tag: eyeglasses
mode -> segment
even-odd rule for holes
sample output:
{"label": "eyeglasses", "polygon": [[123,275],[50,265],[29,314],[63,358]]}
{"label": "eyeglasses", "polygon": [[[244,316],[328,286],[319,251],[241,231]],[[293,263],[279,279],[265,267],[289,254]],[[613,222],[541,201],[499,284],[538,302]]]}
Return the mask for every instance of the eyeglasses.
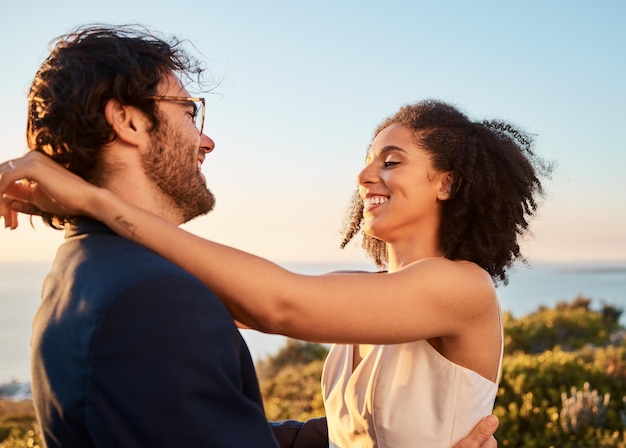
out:
{"label": "eyeglasses", "polygon": [[165,96],[149,96],[148,99],[158,100],[162,101],[183,102],[190,102],[194,105],[193,116],[193,120],[196,127],[202,135],[203,130],[205,115],[205,98],[191,97]]}

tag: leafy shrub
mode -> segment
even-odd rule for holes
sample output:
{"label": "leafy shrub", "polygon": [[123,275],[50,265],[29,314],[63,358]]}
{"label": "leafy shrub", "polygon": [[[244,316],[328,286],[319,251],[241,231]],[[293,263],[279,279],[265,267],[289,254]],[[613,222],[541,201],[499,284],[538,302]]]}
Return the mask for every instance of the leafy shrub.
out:
{"label": "leafy shrub", "polygon": [[[520,354],[504,358],[503,373],[494,411],[501,421],[496,436],[501,446],[508,447],[602,447],[626,447],[624,436],[625,425],[620,416],[624,406],[622,397],[626,396],[626,383],[623,379],[623,368],[619,374],[606,367],[624,365],[626,361],[626,351],[623,347],[585,349],[579,352],[549,351],[536,355]],[[560,422],[562,406],[562,394],[570,392],[571,388],[584,389],[587,382],[602,395],[608,394],[610,399],[607,403],[602,426],[589,426],[579,433],[574,433],[563,428]]]}
{"label": "leafy shrub", "polygon": [[321,390],[321,374],[324,360],[328,352],[327,348],[323,345],[304,342],[288,339],[286,345],[276,354],[257,364],[257,369],[266,413],[268,420],[278,420],[289,419],[304,420],[325,415]]}
{"label": "leafy shrub", "polygon": [[583,390],[578,390],[573,386],[571,390],[571,397],[564,392],[561,397],[562,405],[560,415],[560,421],[562,429],[564,433],[582,434],[589,428],[599,428],[604,426],[606,419],[606,414],[607,408],[610,398],[610,394],[606,393],[602,396],[598,394],[597,390],[591,390],[589,383],[585,382],[583,386]]}
{"label": "leafy shrub", "polygon": [[315,417],[319,417],[325,415],[320,383],[323,361],[316,360],[303,367],[293,366],[288,366],[283,369],[274,377],[261,382],[261,392],[264,398],[264,403],[267,419],[272,420],[294,419],[302,421]]}
{"label": "leafy shrub", "polygon": [[268,379],[276,375],[283,369],[287,367],[300,366],[304,366],[315,361],[324,360],[328,352],[328,348],[320,344],[305,342],[293,339],[287,339],[285,346],[279,350],[277,354],[258,362],[255,367],[260,380]]}
{"label": "leafy shrub", "polygon": [[504,316],[505,336],[505,349],[507,354],[518,352],[533,354],[560,347],[566,350],[577,350],[589,344],[596,346],[606,345],[611,335],[620,329],[619,319],[622,313],[621,309],[606,304],[598,311],[591,309],[591,299],[579,296],[570,302],[560,301],[554,308],[540,307],[534,312],[518,319],[514,318],[511,313],[506,312]]}
{"label": "leafy shrub", "polygon": [[30,400],[15,401],[7,400],[0,400],[0,448],[19,448],[23,447],[38,448],[43,446],[35,416],[34,409]]}

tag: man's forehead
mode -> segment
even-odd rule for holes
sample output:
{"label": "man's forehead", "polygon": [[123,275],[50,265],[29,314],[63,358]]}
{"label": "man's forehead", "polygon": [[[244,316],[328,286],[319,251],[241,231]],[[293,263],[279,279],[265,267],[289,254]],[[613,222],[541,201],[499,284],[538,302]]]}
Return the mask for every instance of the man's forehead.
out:
{"label": "man's forehead", "polygon": [[163,78],[159,85],[159,94],[166,96],[183,96],[185,97],[190,96],[186,89],[184,87],[180,79],[174,74],[170,73]]}

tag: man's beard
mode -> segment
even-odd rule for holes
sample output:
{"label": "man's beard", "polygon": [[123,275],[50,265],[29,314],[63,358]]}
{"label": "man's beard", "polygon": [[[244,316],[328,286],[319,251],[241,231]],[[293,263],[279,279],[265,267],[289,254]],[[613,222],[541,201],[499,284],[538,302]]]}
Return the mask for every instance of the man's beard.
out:
{"label": "man's beard", "polygon": [[169,125],[166,121],[162,120],[159,127],[152,135],[150,152],[142,157],[145,173],[171,201],[174,206],[181,214],[184,222],[205,214],[211,211],[215,204],[215,198],[207,187],[203,178],[197,170],[198,153],[200,149],[197,141],[190,142],[185,139],[185,135]]}

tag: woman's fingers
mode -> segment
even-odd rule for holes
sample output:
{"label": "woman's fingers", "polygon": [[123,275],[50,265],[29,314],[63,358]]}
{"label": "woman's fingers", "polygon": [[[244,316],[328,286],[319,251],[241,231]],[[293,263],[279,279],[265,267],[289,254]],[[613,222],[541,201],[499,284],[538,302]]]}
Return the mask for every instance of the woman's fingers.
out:
{"label": "woman's fingers", "polygon": [[10,203],[16,201],[23,204],[14,206],[26,213],[45,211],[56,215],[74,215],[83,214],[85,205],[88,201],[86,194],[93,186],[55,162],[46,155],[35,152],[31,152],[26,155],[0,164],[0,194],[4,200],[4,210],[0,208],[0,214],[5,217],[5,220],[9,219],[6,209]]}
{"label": "woman's fingers", "polygon": [[15,200],[17,201],[12,201],[10,205],[12,210],[17,214],[18,212],[21,213],[31,215],[42,215],[42,210],[35,206],[26,202],[22,202]]}

